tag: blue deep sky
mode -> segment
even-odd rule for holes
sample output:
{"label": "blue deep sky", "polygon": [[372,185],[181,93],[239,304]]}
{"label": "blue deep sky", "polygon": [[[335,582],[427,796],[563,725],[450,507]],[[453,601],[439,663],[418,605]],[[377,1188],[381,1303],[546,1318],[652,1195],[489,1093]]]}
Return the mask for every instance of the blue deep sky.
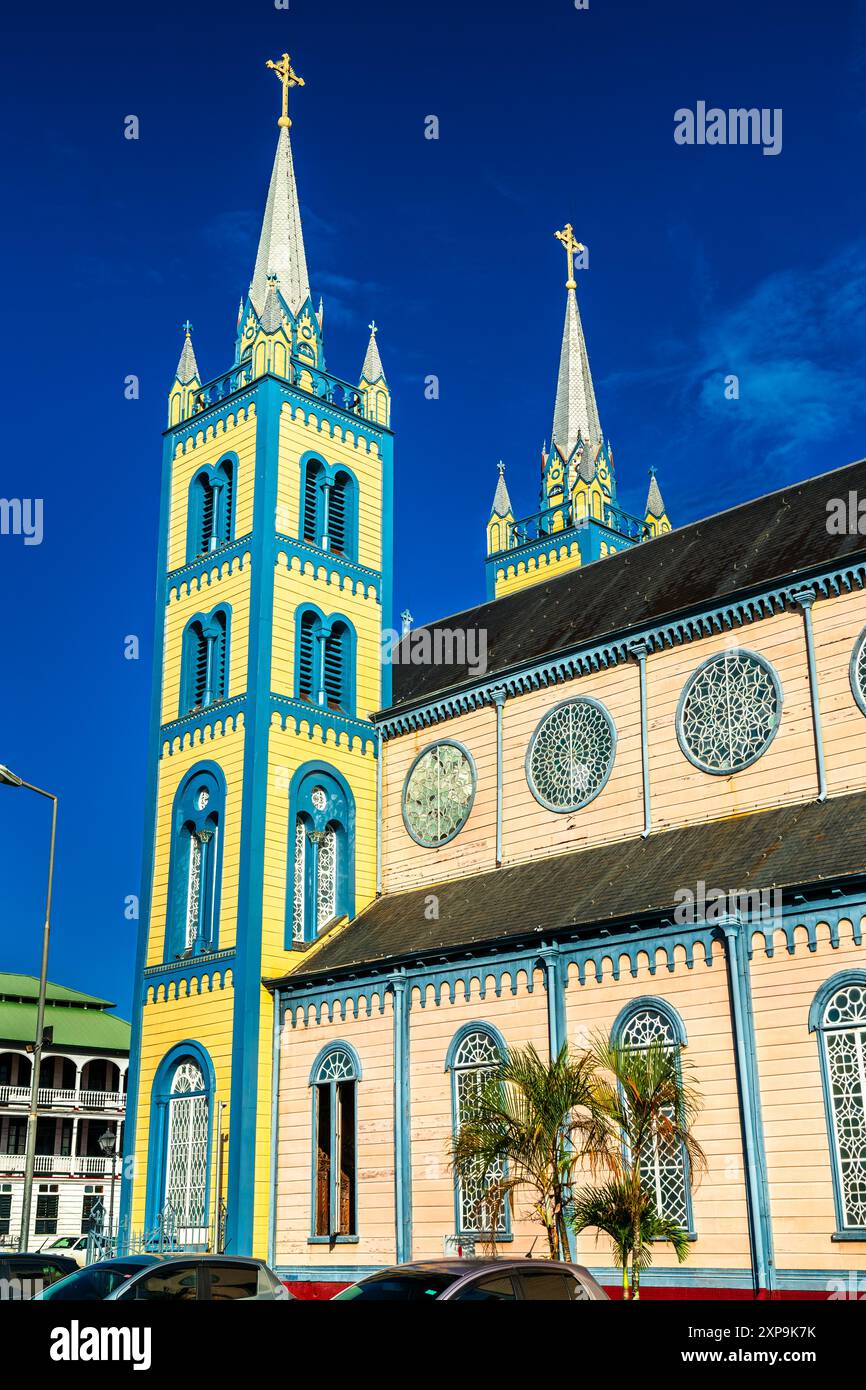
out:
{"label": "blue deep sky", "polygon": [[[288,48],[307,85],[294,99],[294,144],[313,291],[325,295],[327,363],[338,376],[357,379],[371,316],[378,322],[397,435],[396,605],[423,621],[482,599],[484,527],[501,456],[517,509],[535,510],[538,449],[549,432],[564,301],[564,258],[551,233],[570,219],[591,255],[578,287],[603,426],[613,445],[622,504],[641,511],[653,462],[675,524],[864,455],[866,3],[742,0],[696,5],[694,0],[594,0],[581,12],[571,0],[291,1],[287,12],[267,3],[49,4],[7,17],[0,131],[6,208],[2,228],[7,353],[0,497],[44,498],[44,541],[38,548],[0,535],[0,760],[61,796],[52,977],[131,1006],[134,933],[123,900],[139,888],[161,431],[184,318],[193,320],[199,365],[207,378],[229,367],[238,299],[249,283],[277,131],[278,84],[262,63]],[[0,787],[0,969],[36,971],[49,810],[38,798]],[[680,147],[673,140],[674,110],[696,104],[783,108],[783,149]],[[125,635],[140,636],[141,660],[123,660]],[[140,376],[141,400],[123,400],[126,374]],[[125,115],[140,117],[140,141],[123,139]],[[726,374],[739,375],[740,400],[724,399]],[[435,373],[441,399],[425,401],[422,380]],[[423,139],[428,114],[441,120],[439,142]]]}

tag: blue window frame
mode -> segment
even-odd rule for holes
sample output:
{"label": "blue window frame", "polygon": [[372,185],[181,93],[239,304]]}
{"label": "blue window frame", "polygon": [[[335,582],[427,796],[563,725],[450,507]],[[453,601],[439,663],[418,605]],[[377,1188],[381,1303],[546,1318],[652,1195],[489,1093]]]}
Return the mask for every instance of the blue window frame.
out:
{"label": "blue window frame", "polygon": [[354,867],[355,807],[351,789],[343,777],[325,763],[311,762],[297,770],[290,786],[286,943],[287,948],[304,946],[339,918],[354,915]]}
{"label": "blue window frame", "polygon": [[218,939],[225,798],[225,779],[218,764],[206,763],[198,766],[183,779],[176,794],[172,811],[172,837],[164,959],[171,960],[210,952],[218,949]]}
{"label": "blue window frame", "polygon": [[[506,1045],[498,1030],[485,1022],[472,1022],[460,1028],[450,1043],[444,1068],[451,1073],[452,1113],[452,1128],[455,1135],[463,1123],[471,1118],[473,1108],[485,1084],[498,1070],[506,1056]],[[509,1203],[501,1204],[498,1210],[484,1198],[491,1183],[502,1176],[506,1170],[503,1165],[496,1163],[487,1169],[481,1167],[471,1175],[455,1178],[455,1230],[457,1235],[472,1240],[479,1238],[502,1240],[511,1239]]]}
{"label": "blue window frame", "polygon": [[311,604],[297,610],[295,621],[296,637],[295,664],[295,695],[297,699],[309,702],[329,711],[353,716],[355,711],[356,657],[356,634],[353,626],[347,618],[339,614],[325,615]]}
{"label": "blue window frame", "polygon": [[818,992],[809,1011],[809,1030],[817,1033],[831,1161],[837,1228],[835,1239],[866,1239],[866,970],[850,970],[833,975]]}
{"label": "blue window frame", "polygon": [[[642,1165],[641,1180],[660,1214],[677,1222],[692,1240],[695,1236],[691,1192],[690,1166],[684,1145],[666,1143],[657,1135],[652,1153]],[[685,1028],[679,1015],[665,1000],[651,997],[635,999],[621,1011],[614,1024],[612,1035],[617,1046],[639,1049],[660,1042],[676,1053],[678,1066],[681,1048],[687,1044]]]}
{"label": "blue window frame", "polygon": [[173,1047],[157,1068],[151,1093],[145,1224],[155,1235],[158,1228],[170,1245],[172,1239],[185,1246],[207,1248],[210,1222],[211,1172],[215,1079],[214,1068],[209,1054],[197,1041],[187,1039]]}
{"label": "blue window frame", "polygon": [[358,543],[358,484],[353,474],[344,467],[330,466],[319,456],[309,455],[302,460],[300,530],[303,541],[347,559],[357,559]]}
{"label": "blue window frame", "polygon": [[187,624],[183,632],[179,715],[205,708],[228,697],[228,653],[230,618],[229,605],[222,605],[207,615],[197,613]]}
{"label": "blue window frame", "polygon": [[187,563],[232,541],[234,529],[234,495],[237,461],[235,455],[227,455],[216,464],[198,470],[192,480],[189,492],[187,534]]}
{"label": "blue window frame", "polygon": [[361,1079],[361,1067],[356,1052],[347,1042],[335,1041],[321,1051],[313,1064],[309,1082],[312,1092],[312,1218],[311,1241],[315,1243],[355,1242],[358,1237],[357,1185],[357,1130],[358,1086]]}

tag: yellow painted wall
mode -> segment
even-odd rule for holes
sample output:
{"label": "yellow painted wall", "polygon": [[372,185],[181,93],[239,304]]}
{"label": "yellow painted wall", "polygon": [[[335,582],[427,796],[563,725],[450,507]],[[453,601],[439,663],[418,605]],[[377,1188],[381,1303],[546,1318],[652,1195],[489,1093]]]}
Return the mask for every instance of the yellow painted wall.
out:
{"label": "yellow painted wall", "polygon": [[339,613],[348,618],[356,632],[356,668],[355,717],[367,719],[380,705],[381,664],[380,659],[381,609],[372,583],[353,593],[351,584],[332,571],[329,580],[327,561],[290,559],[284,550],[278,556],[275,578],[275,606],[271,682],[272,692],[293,698],[295,694],[295,613],[302,604],[316,604],[326,616]]}
{"label": "yellow painted wall", "polygon": [[553,544],[540,555],[521,559],[506,557],[495,568],[495,593],[497,598],[566,572],[579,568],[582,562],[578,541],[564,539]]}
{"label": "yellow painted wall", "polygon": [[[216,1082],[213,1115],[213,1140],[211,1159],[211,1208],[209,1219],[213,1219],[216,1199],[215,1174],[216,1115],[218,1101],[224,1101],[226,1107],[223,1113],[223,1132],[228,1133],[231,1068],[233,994],[230,972],[222,986],[216,981],[209,988],[206,983],[200,992],[194,983],[192,993],[175,994],[175,986],[171,986],[171,998],[166,998],[166,986],[160,986],[156,992],[151,988],[143,1011],[140,1082],[139,1086],[136,1137],[136,1163],[133,1187],[132,1230],[142,1230],[145,1219],[146,1166],[151,1122],[150,1102],[154,1076],[163,1057],[180,1041],[187,1038],[198,1041],[209,1053],[214,1067]],[[224,1167],[223,1192],[224,1197],[227,1167]]]}
{"label": "yellow painted wall", "polygon": [[249,622],[251,571],[250,555],[247,551],[243,556],[215,564],[212,570],[193,585],[180,585],[173,587],[165,615],[163,697],[161,723],[169,723],[188,711],[180,711],[179,703],[184,627],[198,613],[208,613],[219,604],[230,604],[228,699],[241,695],[246,691],[249,642]]}
{"label": "yellow painted wall", "polygon": [[234,485],[234,536],[239,538],[248,534],[252,529],[256,425],[254,404],[248,403],[222,421],[202,425],[192,438],[177,449],[172,461],[169,524],[168,569],[172,571],[187,565],[187,525],[189,486],[199,467],[217,464],[227,452],[235,452],[238,460]]}
{"label": "yellow painted wall", "polygon": [[812,613],[824,740],[826,773],[829,795],[862,788],[866,779],[866,717],[854,700],[849,675],[849,665],[854,648],[866,624],[866,591],[857,590],[814,603]]}

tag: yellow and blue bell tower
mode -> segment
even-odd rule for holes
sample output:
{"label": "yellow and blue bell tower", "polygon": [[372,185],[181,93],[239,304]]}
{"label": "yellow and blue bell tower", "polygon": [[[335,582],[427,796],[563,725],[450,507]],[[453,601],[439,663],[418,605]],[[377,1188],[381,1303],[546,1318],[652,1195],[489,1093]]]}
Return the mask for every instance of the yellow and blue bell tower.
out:
{"label": "yellow and blue bell tower", "polygon": [[163,1230],[181,1245],[267,1255],[271,1181],[272,1002],[261,979],[282,974],[376,894],[376,738],[369,714],[390,703],[389,666],[380,660],[382,632],[391,614],[393,454],[389,393],[374,324],[358,382],[337,378],[326,368],[322,306],[311,297],[290,134],[289,91],[304,84],[285,54],[270,66],[283,86],[278,141],[252,279],[238,316],[234,359],[223,374],[207,381],[199,370],[189,322],[169,397],[163,453],[149,781],[122,1221],[129,1232]]}
{"label": "yellow and blue bell tower", "polygon": [[571,223],[555,233],[567,256],[566,306],[550,442],[541,450],[541,483],[537,512],[516,519],[501,464],[487,529],[487,597],[493,599],[605,557],[671,529],[653,468],[644,518],[629,514],[619,505],[612,450],[602,431],[587,348],[576,295],[575,259],[586,256],[586,247],[576,239]]}

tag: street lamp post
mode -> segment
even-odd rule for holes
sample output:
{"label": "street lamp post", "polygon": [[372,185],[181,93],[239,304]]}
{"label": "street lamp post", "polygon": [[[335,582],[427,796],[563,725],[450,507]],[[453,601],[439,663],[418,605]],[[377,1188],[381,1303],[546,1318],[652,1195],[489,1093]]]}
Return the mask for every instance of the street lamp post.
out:
{"label": "street lamp post", "polygon": [[111,1160],[110,1180],[111,1184],[110,1193],[109,1227],[108,1231],[109,1239],[109,1254],[114,1254],[113,1239],[114,1205],[115,1197],[115,1182],[117,1147],[117,1130],[110,1127],[99,1138],[98,1143],[101,1150]]}
{"label": "street lamp post", "polygon": [[52,814],[45,919],[43,928],[42,951],[30,1100],[27,1120],[22,1215],[19,1249],[25,1251],[28,1245],[36,1146],[38,1099],[46,998],[51,905],[52,899],[58,800],[56,796],[25,781],[0,764],[0,784],[28,789],[52,801]]}

